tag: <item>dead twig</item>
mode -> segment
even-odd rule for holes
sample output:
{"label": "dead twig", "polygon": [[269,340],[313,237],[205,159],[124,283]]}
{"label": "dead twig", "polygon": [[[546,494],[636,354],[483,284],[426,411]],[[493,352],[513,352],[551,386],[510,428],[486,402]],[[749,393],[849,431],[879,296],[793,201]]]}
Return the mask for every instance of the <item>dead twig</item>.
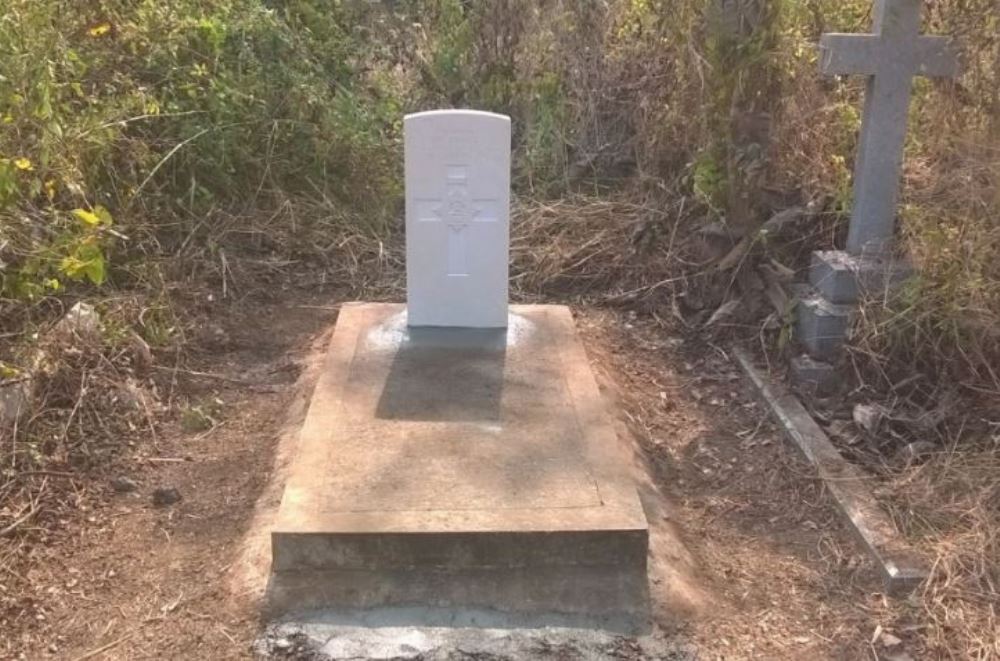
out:
{"label": "dead twig", "polygon": [[31,506],[27,513],[17,519],[11,524],[0,530],[0,538],[9,536],[11,534],[20,526],[36,514],[38,510],[38,506]]}
{"label": "dead twig", "polygon": [[138,632],[138,628],[131,631],[123,636],[100,647],[85,653],[75,658],[74,661],[84,661],[95,657],[114,648],[130,639]]}
{"label": "dead twig", "polygon": [[182,374],[193,377],[210,379],[247,386],[254,385],[253,382],[243,379],[212,373],[184,369],[177,367],[154,366],[154,369],[161,371],[169,372],[175,375]]}

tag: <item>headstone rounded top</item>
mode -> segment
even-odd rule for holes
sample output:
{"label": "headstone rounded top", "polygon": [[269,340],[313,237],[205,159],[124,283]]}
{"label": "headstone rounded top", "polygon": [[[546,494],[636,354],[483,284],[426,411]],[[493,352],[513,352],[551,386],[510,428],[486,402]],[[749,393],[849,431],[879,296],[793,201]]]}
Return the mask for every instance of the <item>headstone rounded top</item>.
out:
{"label": "headstone rounded top", "polygon": [[405,115],[404,120],[406,122],[428,118],[435,118],[451,116],[471,116],[483,119],[495,119],[509,124],[511,120],[509,116],[492,112],[472,109],[439,109],[435,110],[423,111]]}

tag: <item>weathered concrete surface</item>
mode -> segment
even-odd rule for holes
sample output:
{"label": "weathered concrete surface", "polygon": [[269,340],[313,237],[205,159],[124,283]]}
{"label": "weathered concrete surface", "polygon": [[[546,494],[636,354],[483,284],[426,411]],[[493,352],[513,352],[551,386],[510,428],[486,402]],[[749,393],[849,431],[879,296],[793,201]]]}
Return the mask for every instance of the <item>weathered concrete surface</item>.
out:
{"label": "weathered concrete surface", "polygon": [[407,328],[403,305],[354,304],[343,307],[301,436],[272,537],[273,573],[269,593],[272,612],[321,607],[369,608],[401,604],[476,607],[518,612],[636,614],[645,611],[647,524],[567,307],[513,305],[508,329]]}
{"label": "weathered concrete surface", "polygon": [[13,425],[28,409],[31,396],[31,381],[27,378],[22,378],[18,380],[0,383],[0,429]]}
{"label": "weathered concrete surface", "polygon": [[661,632],[651,632],[636,638],[623,638],[623,631],[614,627],[594,628],[580,618],[560,616],[533,616],[529,619],[487,610],[445,611],[422,607],[314,613],[308,617],[271,625],[255,646],[258,655],[280,658],[341,659],[420,659],[426,661],[452,659],[563,659],[599,660],[660,659],[692,661],[698,657],[696,647],[677,636],[668,636]]}
{"label": "weathered concrete surface", "polygon": [[829,250],[831,251],[815,251],[812,256],[810,272],[810,284],[828,301],[836,305],[852,304],[859,302],[860,296],[857,268],[859,259],[843,251]]}

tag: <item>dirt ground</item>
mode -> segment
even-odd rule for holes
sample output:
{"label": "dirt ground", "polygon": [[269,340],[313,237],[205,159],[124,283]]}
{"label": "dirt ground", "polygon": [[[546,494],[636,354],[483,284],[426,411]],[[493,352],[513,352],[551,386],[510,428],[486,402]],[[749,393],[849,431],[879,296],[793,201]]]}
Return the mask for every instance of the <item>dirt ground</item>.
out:
{"label": "dirt ground", "polygon": [[[280,463],[279,440],[295,430],[313,379],[310,360],[323,345],[336,317],[335,295],[287,291],[270,299],[221,304],[207,322],[215,325],[203,350],[191,353],[180,370],[166,364],[177,401],[212,403],[211,428],[195,431],[178,418],[135,447],[134,460],[95,481],[78,483],[77,513],[15,565],[18,576],[0,576],[0,592],[8,585],[31,585],[30,593],[17,596],[18,607],[0,614],[0,657],[16,659],[240,659],[253,657],[252,644],[260,631],[259,592],[246,586],[248,546],[258,501],[274,501],[280,494],[269,482]],[[656,624],[664,631],[694,642],[704,659],[778,658],[905,659],[920,652],[908,632],[895,630],[900,641],[889,651],[870,642],[889,612],[874,571],[848,534],[810,468],[778,434],[721,347],[688,342],[671,327],[612,311],[586,308],[576,310],[579,330],[619,424],[622,440],[634,449],[636,469],[652,529],[651,576]],[[183,500],[166,508],[151,505],[150,492],[161,486],[177,488]],[[135,493],[115,493],[109,482],[123,471],[140,485]]]}

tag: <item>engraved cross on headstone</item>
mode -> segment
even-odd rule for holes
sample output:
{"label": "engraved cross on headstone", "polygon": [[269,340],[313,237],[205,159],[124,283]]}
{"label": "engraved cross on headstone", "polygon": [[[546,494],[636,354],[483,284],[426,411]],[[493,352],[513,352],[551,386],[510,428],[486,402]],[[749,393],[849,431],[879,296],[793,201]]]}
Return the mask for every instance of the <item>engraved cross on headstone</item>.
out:
{"label": "engraved cross on headstone", "polygon": [[868,76],[860,141],[854,176],[854,203],[849,231],[847,250],[853,254],[882,254],[890,250],[900,181],[913,76],[952,77],[957,76],[958,60],[950,41],[947,37],[920,35],[922,0],[875,0],[873,34],[824,34],[821,39],[821,71],[829,75],[863,74]]}
{"label": "engraved cross on headstone", "polygon": [[[419,200],[419,206],[423,212],[419,218],[419,222],[444,222],[448,228],[446,272],[449,277],[468,277],[468,250],[467,241],[469,224],[475,222],[497,222],[496,200],[486,199],[472,200],[469,193],[467,178],[467,167],[460,165],[447,166],[447,178],[444,200]],[[430,214],[425,213],[429,208]]]}

